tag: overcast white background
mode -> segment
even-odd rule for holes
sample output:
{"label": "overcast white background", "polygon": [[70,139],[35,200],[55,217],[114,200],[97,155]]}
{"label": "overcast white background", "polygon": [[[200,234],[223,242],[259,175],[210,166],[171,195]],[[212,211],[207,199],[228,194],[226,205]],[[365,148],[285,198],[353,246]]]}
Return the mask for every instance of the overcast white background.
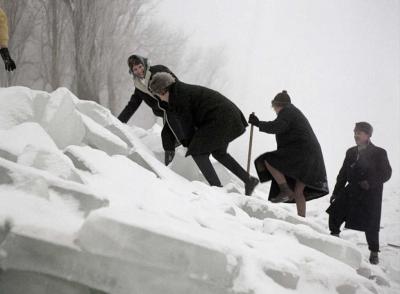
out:
{"label": "overcast white background", "polygon": [[[273,120],[275,115],[270,107],[270,101],[281,89],[286,89],[290,95],[293,103],[303,111],[310,121],[323,149],[329,179],[332,186],[344,158],[346,149],[354,145],[353,130],[355,121],[368,121],[374,126],[373,143],[386,149],[394,171],[389,185],[399,185],[400,122],[400,1],[394,0],[310,1],[220,0],[186,1],[165,0],[160,3],[156,17],[174,30],[182,30],[188,34],[191,46],[187,50],[197,50],[219,46],[223,48],[226,59],[222,76],[218,78],[216,88],[236,103],[247,116],[253,111],[263,120]],[[261,153],[275,148],[274,136],[260,133],[256,129],[253,148],[253,158]],[[230,150],[246,164],[249,131],[231,145]],[[197,83],[189,77],[180,76],[180,80]]]}

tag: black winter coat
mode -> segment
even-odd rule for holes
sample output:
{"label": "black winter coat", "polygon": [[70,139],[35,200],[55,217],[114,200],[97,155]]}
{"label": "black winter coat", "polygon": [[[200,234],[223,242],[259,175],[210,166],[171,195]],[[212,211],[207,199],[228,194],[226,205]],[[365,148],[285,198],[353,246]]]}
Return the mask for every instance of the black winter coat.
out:
{"label": "black winter coat", "polygon": [[305,184],[304,194],[307,201],[309,200],[321,197],[329,193],[325,166],[320,145],[307,119],[300,110],[296,108],[293,104],[289,104],[280,111],[274,121],[260,122],[259,127],[260,131],[276,135],[277,150],[260,155],[255,161],[256,169],[261,182],[272,180],[269,199],[276,197],[279,192],[279,188],[276,182],[265,166],[266,161],[285,175],[288,183],[293,189],[297,179]]}
{"label": "black winter coat", "polygon": [[[164,150],[174,150],[177,145],[179,145],[179,141],[177,140],[177,136],[173,133],[166,120],[165,111],[160,105],[161,100],[157,96],[153,97],[137,88],[135,90],[128,103],[118,117],[119,120],[126,124],[139,107],[143,101],[151,108],[153,112],[156,116],[164,118],[164,124],[161,135]],[[151,76],[159,72],[166,72],[170,73],[177,79],[175,75],[166,67],[161,65],[150,66],[149,71],[151,72]]]}
{"label": "black winter coat", "polygon": [[[337,181],[333,193],[335,200],[327,210],[331,217],[345,219],[345,227],[351,229],[363,231],[379,231],[380,226],[383,184],[390,179],[392,170],[385,150],[370,143],[365,150],[358,151],[357,145],[347,150],[344,162],[337,177]],[[370,184],[369,190],[363,190],[358,183],[365,180]]]}
{"label": "black winter coat", "polygon": [[202,86],[192,85],[178,81],[170,87],[168,110],[178,116],[179,116],[188,147],[186,156],[210,153],[214,151],[227,146],[232,141],[244,133],[248,124],[242,113],[236,105],[223,95],[215,91]]}

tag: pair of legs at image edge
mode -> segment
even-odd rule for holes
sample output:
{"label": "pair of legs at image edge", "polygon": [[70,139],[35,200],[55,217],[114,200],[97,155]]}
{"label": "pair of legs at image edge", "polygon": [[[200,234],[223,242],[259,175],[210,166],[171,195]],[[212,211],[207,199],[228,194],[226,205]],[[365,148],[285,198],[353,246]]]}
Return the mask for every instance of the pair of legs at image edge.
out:
{"label": "pair of legs at image edge", "polygon": [[270,173],[279,186],[280,192],[276,198],[270,200],[275,203],[283,202],[287,202],[286,201],[294,199],[296,203],[297,211],[298,216],[306,217],[306,203],[304,193],[305,184],[297,179],[296,181],[294,191],[288,185],[284,174],[272,166],[266,161],[264,161],[265,165],[267,169]]}
{"label": "pair of legs at image edge", "polygon": [[201,154],[192,156],[197,165],[204,176],[210,185],[213,186],[222,187],[222,185],[211,162],[209,158],[210,154],[212,154],[214,158],[245,183],[245,194],[250,196],[259,182],[259,180],[251,175],[243,169],[240,165],[227,151],[228,145],[223,147],[210,153]]}
{"label": "pair of legs at image edge", "polygon": [[[365,233],[366,239],[370,253],[369,260],[371,264],[378,264],[379,262],[379,258],[378,254],[379,250],[379,231],[375,230],[366,230]],[[341,225],[345,222],[344,218],[339,219],[336,215],[334,218],[331,214],[329,217],[329,229],[331,233],[332,237],[333,236],[339,237],[340,233],[340,229]]]}

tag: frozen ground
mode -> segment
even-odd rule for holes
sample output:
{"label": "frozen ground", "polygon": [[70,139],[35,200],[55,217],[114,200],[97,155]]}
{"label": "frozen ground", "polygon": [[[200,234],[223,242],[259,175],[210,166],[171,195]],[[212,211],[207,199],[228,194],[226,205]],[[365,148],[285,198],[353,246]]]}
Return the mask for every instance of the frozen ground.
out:
{"label": "frozen ground", "polygon": [[256,190],[252,197],[244,197],[242,185],[215,162],[225,188],[213,188],[204,184],[192,160],[184,157],[184,150],[180,149],[172,165],[166,168],[160,161],[162,154],[157,124],[150,131],[124,126],[104,108],[92,102],[81,101],[63,87],[49,94],[20,87],[0,88],[0,293],[15,294],[44,294],[63,293],[67,294],[100,293],[120,294],[185,293],[329,293],[349,294],[358,293],[400,293],[400,248],[387,244],[400,245],[399,193],[395,188],[385,190],[381,239],[382,246],[381,263],[373,267],[367,262],[368,252],[363,233],[345,230],[341,239],[329,236],[327,230],[327,215],[328,197],[308,203],[307,219],[296,217],[293,205],[267,203],[265,185]]}

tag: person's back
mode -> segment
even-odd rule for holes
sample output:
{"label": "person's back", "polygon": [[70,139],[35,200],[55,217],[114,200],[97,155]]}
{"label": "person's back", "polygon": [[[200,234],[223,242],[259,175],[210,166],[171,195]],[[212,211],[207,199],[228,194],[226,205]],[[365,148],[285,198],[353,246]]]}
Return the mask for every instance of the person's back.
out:
{"label": "person's back", "polygon": [[[187,84],[180,81],[177,81],[171,91],[176,91],[174,97],[180,100],[177,103],[181,105],[186,105],[185,109],[189,109],[193,117],[193,123],[196,125],[202,124],[210,120],[214,120],[216,115],[220,116],[226,114],[230,114],[233,112],[239,113],[236,105],[226,97],[217,91],[198,85]],[[247,125],[245,118],[243,116],[243,122]]]}
{"label": "person's back", "polygon": [[278,116],[283,119],[287,121],[289,125],[286,132],[276,134],[276,137],[278,148],[303,146],[316,150],[320,149],[318,140],[308,120],[302,112],[296,107],[292,104],[286,106],[279,112]]}

